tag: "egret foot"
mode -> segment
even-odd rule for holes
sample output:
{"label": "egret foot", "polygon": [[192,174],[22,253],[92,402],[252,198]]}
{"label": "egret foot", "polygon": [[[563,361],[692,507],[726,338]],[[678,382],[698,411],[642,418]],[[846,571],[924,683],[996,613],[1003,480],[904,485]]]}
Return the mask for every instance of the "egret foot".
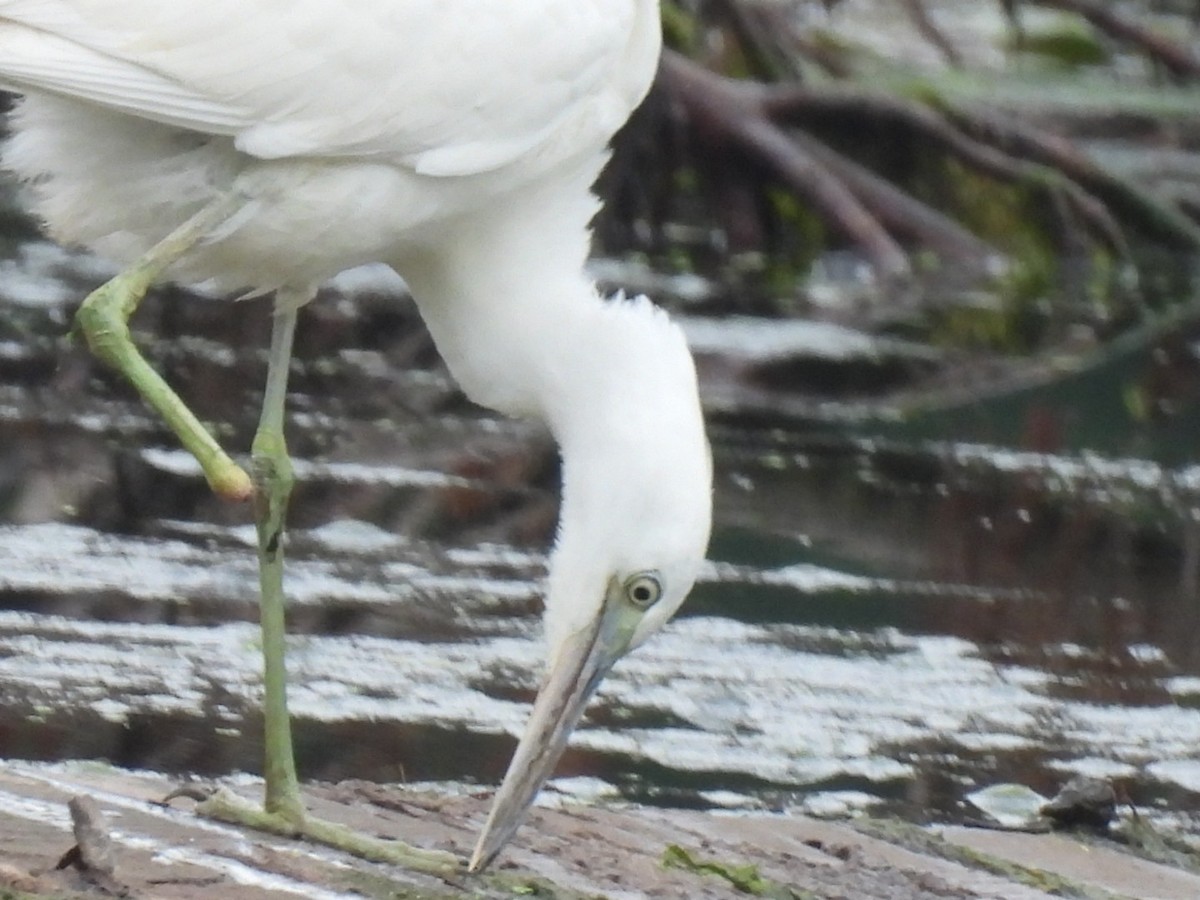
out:
{"label": "egret foot", "polygon": [[76,316],[77,327],[96,356],[122,374],[148,404],[155,409],[189,452],[197,459],[210,485],[219,496],[234,500],[245,500],[252,494],[252,483],[247,473],[230,458],[203,425],[139,352],[131,337],[128,322],[150,286],[162,273],[236,209],[236,197],[230,196],[216,201],[203,209],[125,270],[93,292],[85,299]]}
{"label": "egret foot", "polygon": [[268,812],[222,787],[197,807],[197,812],[217,820],[287,837],[310,840],[369,861],[386,863],[437,876],[448,876],[462,873],[462,862],[453,854],[442,851],[420,849],[398,841],[387,841],[361,834],[341,825],[301,814],[299,818]]}

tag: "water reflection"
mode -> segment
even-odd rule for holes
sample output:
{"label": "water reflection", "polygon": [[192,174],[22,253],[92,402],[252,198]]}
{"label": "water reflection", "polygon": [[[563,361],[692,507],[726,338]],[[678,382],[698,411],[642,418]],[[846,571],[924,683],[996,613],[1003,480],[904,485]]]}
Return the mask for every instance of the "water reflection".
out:
{"label": "water reflection", "polygon": [[[899,417],[772,419],[726,404],[714,412],[719,524],[711,566],[682,617],[654,642],[616,667],[563,762],[560,789],[596,793],[597,777],[634,800],[696,806],[758,805],[823,813],[879,805],[918,818],[957,818],[973,785],[1018,780],[1048,795],[1073,772],[1120,777],[1139,806],[1181,811],[1200,789],[1200,648],[1196,647],[1197,473],[1178,449],[1197,426],[1195,410],[1180,400],[1168,422],[1123,420],[1097,456],[1078,441],[1103,427],[1090,420],[1051,442],[1022,439],[1049,409],[1088,413],[1074,384],[999,396],[992,410],[954,407]],[[293,688],[300,768],[312,778],[496,780],[508,759],[537,681],[540,556],[553,531],[556,459],[544,434],[469,407],[442,372],[411,308],[360,274],[353,304],[335,293],[320,300],[301,327],[291,424],[299,474],[290,574]],[[0,360],[0,758],[103,757],[125,765],[210,773],[259,766],[258,665],[252,538],[246,511],[221,505],[127,390],[62,339],[71,301],[103,274],[92,263],[30,243],[4,268]],[[153,296],[137,320],[150,355],[232,447],[247,446],[256,413],[267,324],[260,304],[225,305],[168,291]],[[1142,365],[1133,352],[1091,374],[1099,395]],[[706,354],[721,343],[705,330]]]}

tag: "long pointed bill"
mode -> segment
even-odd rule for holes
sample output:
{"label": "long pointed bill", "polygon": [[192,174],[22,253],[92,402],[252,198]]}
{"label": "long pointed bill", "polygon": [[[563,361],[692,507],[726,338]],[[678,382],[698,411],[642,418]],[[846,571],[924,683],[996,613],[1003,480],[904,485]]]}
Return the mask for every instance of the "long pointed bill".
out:
{"label": "long pointed bill", "polygon": [[627,609],[611,587],[597,619],[564,643],[538,694],[530,717],[470,861],[469,870],[476,873],[487,867],[516,831],[541,787],[552,773],[587,702],[612,666],[628,647],[632,630]]}

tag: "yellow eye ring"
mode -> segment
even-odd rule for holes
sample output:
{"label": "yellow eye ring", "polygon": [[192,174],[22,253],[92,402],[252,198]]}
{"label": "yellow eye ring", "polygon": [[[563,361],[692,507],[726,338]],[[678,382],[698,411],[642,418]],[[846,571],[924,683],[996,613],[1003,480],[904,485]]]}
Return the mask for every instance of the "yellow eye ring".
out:
{"label": "yellow eye ring", "polygon": [[651,572],[644,572],[631,576],[625,583],[625,590],[626,596],[630,603],[639,609],[644,610],[648,609],[661,599],[663,592],[663,585],[658,575]]}

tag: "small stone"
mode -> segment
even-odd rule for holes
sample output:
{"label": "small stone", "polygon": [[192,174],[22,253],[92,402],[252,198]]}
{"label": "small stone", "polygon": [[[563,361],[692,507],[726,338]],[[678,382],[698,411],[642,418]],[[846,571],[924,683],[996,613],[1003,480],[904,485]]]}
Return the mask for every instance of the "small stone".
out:
{"label": "small stone", "polygon": [[1056,829],[1082,828],[1100,831],[1106,831],[1116,814],[1116,793],[1111,783],[1105,780],[1084,776],[1076,776],[1067,783],[1055,797],[1042,806],[1041,813],[1052,822]]}

